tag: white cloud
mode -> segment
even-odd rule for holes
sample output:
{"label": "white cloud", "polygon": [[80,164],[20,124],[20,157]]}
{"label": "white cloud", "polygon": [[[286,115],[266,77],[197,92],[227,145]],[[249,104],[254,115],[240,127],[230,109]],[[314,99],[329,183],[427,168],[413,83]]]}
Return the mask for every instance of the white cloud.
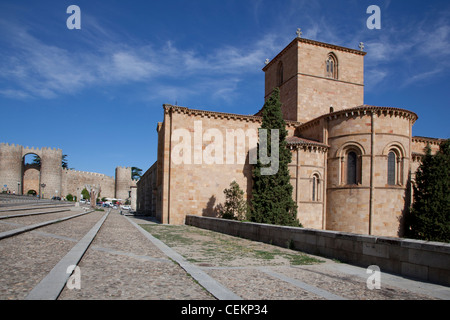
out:
{"label": "white cloud", "polygon": [[2,95],[9,98],[22,100],[30,98],[30,96],[27,92],[20,90],[10,89],[6,89],[4,90],[0,90],[0,95]]}
{"label": "white cloud", "polygon": [[[155,47],[148,45],[130,45],[99,41],[96,47],[72,52],[52,44],[48,44],[32,35],[23,28],[14,28],[7,44],[10,49],[8,52],[0,51],[0,76],[7,80],[7,87],[0,92],[3,96],[24,98],[29,97],[52,98],[60,95],[77,93],[87,87],[121,84],[136,82],[142,83],[175,80],[173,87],[179,91],[181,84],[191,88],[198,86],[207,87],[212,91],[204,93],[217,98],[233,91],[238,81],[249,73],[260,72],[264,61],[275,47],[274,42],[276,38],[270,35],[245,48],[225,46],[203,54],[190,49],[184,50],[169,41],[162,47]],[[230,75],[234,76],[221,88],[225,81],[216,81],[220,78],[227,79]],[[170,85],[166,85],[166,91],[169,90]],[[189,80],[182,84],[180,80]],[[185,93],[192,92],[188,88]]]}
{"label": "white cloud", "polygon": [[[382,81],[388,81],[387,87],[394,85],[403,87],[403,88],[438,77],[450,70],[450,27],[446,18],[436,18],[431,21],[426,17],[421,21],[411,21],[409,25],[399,26],[393,26],[387,31],[381,30],[378,37],[367,41],[366,46],[367,55],[365,59],[366,63],[366,70],[367,78],[374,75],[375,79],[368,79],[368,90],[375,90]],[[413,30],[410,32],[405,30]]]}
{"label": "white cloud", "polygon": [[435,77],[439,75],[439,74],[443,71],[439,68],[433,70],[419,73],[417,73],[406,79],[402,85],[402,87],[406,87],[410,85],[421,81],[425,81]]}

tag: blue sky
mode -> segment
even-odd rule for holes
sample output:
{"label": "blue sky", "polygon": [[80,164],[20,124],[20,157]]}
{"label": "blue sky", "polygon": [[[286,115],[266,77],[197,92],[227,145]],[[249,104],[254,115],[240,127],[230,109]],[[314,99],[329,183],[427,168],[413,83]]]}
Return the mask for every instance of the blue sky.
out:
{"label": "blue sky", "polygon": [[[365,42],[365,104],[404,108],[415,112],[420,116],[413,128],[414,135],[444,138],[449,138],[450,64],[450,1],[307,0],[238,0],[144,1],[130,0],[86,1],[80,0],[62,1],[1,0],[0,5],[0,141],[36,147],[59,147],[68,155],[69,166],[78,170],[97,172],[113,176],[116,166],[137,166],[146,171],[156,159],[157,138],[156,123],[163,120],[162,104],[167,103],[200,109],[243,114],[254,114],[263,106],[264,74],[262,70],[266,58],[271,59],[293,39],[297,28],[303,28],[303,37],[357,49],[360,41]],[[67,6],[77,4],[81,10],[81,30],[69,30],[66,26]],[[369,30],[365,24],[370,15],[365,12],[370,5],[378,5],[381,10],[381,30]]]}

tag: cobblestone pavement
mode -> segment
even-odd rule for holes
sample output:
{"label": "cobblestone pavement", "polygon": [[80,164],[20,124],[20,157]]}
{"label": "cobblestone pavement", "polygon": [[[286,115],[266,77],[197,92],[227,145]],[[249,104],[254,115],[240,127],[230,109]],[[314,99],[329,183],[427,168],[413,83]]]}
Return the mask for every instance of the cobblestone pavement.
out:
{"label": "cobblestone pavement", "polygon": [[257,300],[265,299],[270,300],[308,300],[337,299],[362,300],[432,300],[440,298],[450,299],[450,288],[425,284],[381,273],[381,289],[370,290],[367,286],[368,275],[366,269],[355,267],[320,257],[305,254],[291,250],[218,233],[189,226],[143,225],[143,227],[162,240],[193,263],[200,267],[215,279],[244,299]]}
{"label": "cobblestone pavement", "polygon": [[[371,290],[367,288],[367,275],[364,269],[278,247],[216,233],[188,226],[176,226],[158,225],[144,219],[125,217],[116,210],[112,210],[78,265],[79,269],[80,289],[64,288],[58,299],[67,300],[100,300],[104,299],[133,300],[157,299],[172,300],[214,300],[215,296],[206,290],[178,263],[161,251],[156,242],[142,234],[131,221],[136,223],[184,258],[189,263],[244,300],[313,300],[336,299],[365,300],[420,299],[450,299],[450,288],[417,282],[385,274],[381,274],[381,289]],[[86,215],[47,226],[9,238],[0,240],[0,299],[23,299],[50,271],[53,267],[103,216],[105,212],[93,212]],[[31,224],[81,212],[82,208],[72,208],[71,211],[34,216],[0,220],[0,232]]]}

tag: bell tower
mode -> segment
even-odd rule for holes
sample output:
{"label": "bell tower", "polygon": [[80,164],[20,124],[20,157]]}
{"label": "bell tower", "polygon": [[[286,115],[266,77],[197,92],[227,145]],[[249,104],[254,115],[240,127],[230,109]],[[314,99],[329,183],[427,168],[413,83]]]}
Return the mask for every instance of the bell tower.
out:
{"label": "bell tower", "polygon": [[295,39],[288,45],[271,61],[262,69],[265,73],[265,100],[269,98],[274,88],[279,86],[282,105],[283,119],[302,122],[306,122],[329,112],[356,107],[364,104],[364,58],[366,52],[311,40],[302,38],[299,30]]}

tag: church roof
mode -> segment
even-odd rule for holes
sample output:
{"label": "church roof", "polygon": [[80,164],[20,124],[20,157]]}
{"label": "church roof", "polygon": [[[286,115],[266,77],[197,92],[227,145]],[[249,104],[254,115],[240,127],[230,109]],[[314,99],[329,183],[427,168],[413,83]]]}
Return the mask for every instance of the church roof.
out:
{"label": "church roof", "polygon": [[438,145],[442,143],[445,139],[437,138],[427,137],[417,136],[413,136],[412,139],[414,141],[420,142],[424,142],[433,144],[437,144]]}
{"label": "church roof", "polygon": [[330,147],[326,144],[320,143],[320,142],[304,138],[295,136],[290,136],[292,137],[287,137],[286,140],[288,146],[311,146],[316,147],[327,148]]}
{"label": "church roof", "polygon": [[325,114],[313,119],[298,126],[299,129],[306,128],[317,125],[321,119],[335,119],[342,116],[349,117],[370,114],[372,113],[377,114],[389,114],[397,116],[411,119],[413,123],[418,119],[417,114],[411,111],[404,109],[392,107],[383,107],[368,105],[362,105],[357,107],[346,109],[341,110]]}
{"label": "church roof", "polygon": [[[216,118],[231,119],[247,121],[258,122],[262,122],[262,116],[237,114],[212,111],[203,110],[187,108],[187,107],[176,106],[168,104],[164,104],[163,107],[165,112],[169,112],[181,113],[191,115],[197,115],[207,117]],[[296,127],[302,123],[300,122],[290,120],[284,120],[287,126]]]}

